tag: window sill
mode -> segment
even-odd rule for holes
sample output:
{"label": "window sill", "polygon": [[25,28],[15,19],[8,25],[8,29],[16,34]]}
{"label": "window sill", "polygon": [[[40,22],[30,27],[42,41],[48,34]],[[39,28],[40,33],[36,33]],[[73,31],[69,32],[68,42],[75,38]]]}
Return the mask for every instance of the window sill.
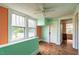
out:
{"label": "window sill", "polygon": [[6,47],[12,45],[19,43],[26,41],[36,39],[34,38],[39,38],[37,37],[34,37],[26,39],[13,42],[11,42],[7,44],[0,45],[0,48]]}

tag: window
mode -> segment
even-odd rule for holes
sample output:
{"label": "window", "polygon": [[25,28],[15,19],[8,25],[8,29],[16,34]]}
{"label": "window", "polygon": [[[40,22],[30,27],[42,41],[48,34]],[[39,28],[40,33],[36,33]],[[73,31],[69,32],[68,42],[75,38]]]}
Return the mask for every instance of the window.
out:
{"label": "window", "polygon": [[73,30],[73,24],[71,22],[70,24],[66,24],[66,33],[71,34],[72,34]]}
{"label": "window", "polygon": [[25,27],[26,25],[25,26],[25,21],[24,17],[14,14],[12,14],[12,26],[16,26]]}
{"label": "window", "polygon": [[22,39],[28,38],[36,36],[36,21],[32,19],[26,19],[26,17],[24,17],[15,13],[16,14],[12,14],[12,25],[11,23],[12,33],[11,31],[12,35],[11,39],[12,37],[12,41]]}
{"label": "window", "polygon": [[18,39],[24,38],[24,28],[16,27],[12,27],[12,38],[13,40]]}
{"label": "window", "polygon": [[36,24],[35,20],[29,19],[28,20],[28,37],[31,37],[36,36]]}
{"label": "window", "polygon": [[25,38],[25,27],[26,29],[25,18],[23,16],[15,15],[17,14],[12,14],[12,40],[15,40]]}

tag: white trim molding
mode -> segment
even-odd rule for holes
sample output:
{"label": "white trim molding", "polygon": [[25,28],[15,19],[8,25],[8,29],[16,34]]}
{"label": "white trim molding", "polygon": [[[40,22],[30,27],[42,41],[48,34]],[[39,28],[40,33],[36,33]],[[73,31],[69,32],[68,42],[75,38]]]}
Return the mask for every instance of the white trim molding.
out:
{"label": "white trim molding", "polygon": [[0,48],[1,48],[12,45],[19,43],[30,40],[36,39],[38,37],[34,37],[30,38],[22,40],[11,42],[7,44],[1,45],[0,44]]}

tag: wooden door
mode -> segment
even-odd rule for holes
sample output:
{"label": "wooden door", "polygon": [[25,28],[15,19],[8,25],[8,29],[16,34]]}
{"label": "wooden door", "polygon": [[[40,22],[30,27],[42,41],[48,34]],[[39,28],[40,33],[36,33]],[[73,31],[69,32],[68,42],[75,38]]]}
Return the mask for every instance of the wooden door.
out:
{"label": "wooden door", "polygon": [[41,26],[37,26],[37,35],[40,40],[41,38],[42,30]]}
{"label": "wooden door", "polygon": [[3,44],[8,43],[8,9],[0,6],[0,45]]}

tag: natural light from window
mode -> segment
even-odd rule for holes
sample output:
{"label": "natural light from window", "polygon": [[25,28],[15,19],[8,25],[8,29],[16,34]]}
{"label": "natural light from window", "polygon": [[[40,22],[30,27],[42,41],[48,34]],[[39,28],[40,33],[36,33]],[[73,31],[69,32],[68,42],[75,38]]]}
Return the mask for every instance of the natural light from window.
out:
{"label": "natural light from window", "polygon": [[66,25],[66,33],[68,34],[72,34],[73,32],[73,24],[71,23],[67,24]]}
{"label": "natural light from window", "polygon": [[26,18],[20,15],[14,14],[12,14],[12,26],[11,24],[12,28],[12,40],[24,39],[36,36],[36,21],[35,20],[30,18],[26,19]]}

